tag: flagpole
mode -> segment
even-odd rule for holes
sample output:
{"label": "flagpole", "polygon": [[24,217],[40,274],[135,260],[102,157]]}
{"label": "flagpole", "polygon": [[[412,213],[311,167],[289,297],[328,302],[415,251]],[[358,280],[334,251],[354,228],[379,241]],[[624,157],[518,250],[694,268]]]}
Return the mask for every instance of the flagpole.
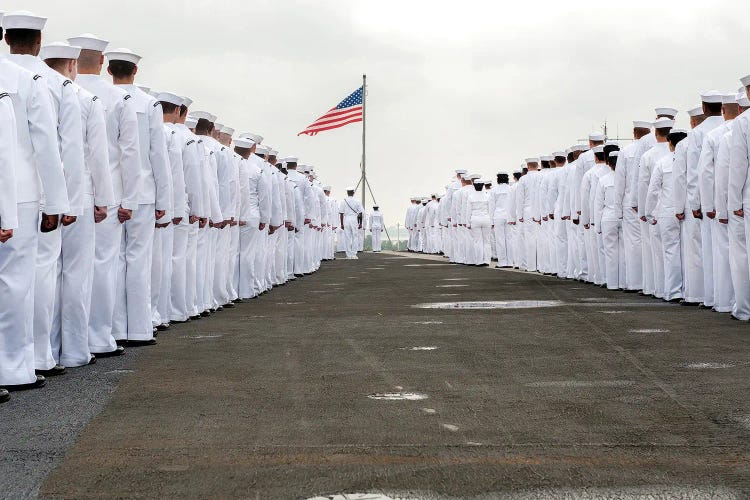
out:
{"label": "flagpole", "polygon": [[366,209],[366,187],[367,183],[366,176],[366,94],[367,96],[366,87],[366,75],[363,75],[362,96],[362,163],[361,167],[362,173],[362,191],[361,196],[363,209]]}

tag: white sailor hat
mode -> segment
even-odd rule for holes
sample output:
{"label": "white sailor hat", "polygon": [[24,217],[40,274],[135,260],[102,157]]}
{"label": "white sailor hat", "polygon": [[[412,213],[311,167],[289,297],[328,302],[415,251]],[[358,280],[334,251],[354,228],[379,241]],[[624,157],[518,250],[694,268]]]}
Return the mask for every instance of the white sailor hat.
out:
{"label": "white sailor hat", "polygon": [[329,185],[324,185],[322,189],[324,190],[322,191],[326,191],[330,192],[332,189],[333,188]]}
{"label": "white sailor hat", "polygon": [[702,102],[715,104],[716,103],[722,103],[723,99],[723,93],[716,90],[711,90],[709,91],[705,91],[700,94],[701,100]]}
{"label": "white sailor hat", "polygon": [[235,147],[243,148],[248,149],[252,148],[255,144],[252,140],[245,138],[234,138],[232,141]]}
{"label": "white sailor hat", "polygon": [[471,180],[477,180],[481,178],[482,177],[481,174],[476,174],[476,173],[474,174],[470,174],[469,176]]}
{"label": "white sailor hat", "polygon": [[90,33],[85,33],[74,37],[68,38],[68,42],[72,45],[80,47],[85,50],[91,50],[100,52],[104,52],[109,43],[108,41]]}
{"label": "white sailor hat", "polygon": [[670,107],[658,107],[654,109],[657,116],[664,115],[673,116],[671,117],[676,117],[679,111],[675,109]]}
{"label": "white sailor hat", "polygon": [[208,112],[202,111],[194,111],[188,115],[197,119],[204,119],[212,123],[216,122],[216,116]]}
{"label": "white sailor hat", "polygon": [[531,158],[526,158],[525,161],[526,164],[534,163],[538,163],[540,162],[539,158],[535,157],[529,157]]}
{"label": "white sailor hat", "polygon": [[586,144],[579,144],[573,147],[578,151],[584,152],[589,150],[589,146]]}
{"label": "white sailor hat", "polygon": [[268,154],[269,149],[267,146],[263,145],[258,145],[256,149],[256,153],[259,154],[264,155],[264,156]]}
{"label": "white sailor hat", "polygon": [[725,104],[737,104],[737,95],[736,93],[733,93],[729,94],[724,94],[722,97],[722,103]]}
{"label": "white sailor hat", "polygon": [[671,134],[678,134],[682,133],[686,134],[688,133],[687,130],[679,128],[673,128],[670,133]]}
{"label": "white sailor hat", "polygon": [[347,187],[346,190],[347,192],[351,192],[355,191],[355,188],[351,186]]}
{"label": "white sailor hat", "polygon": [[467,173],[467,170],[463,169],[456,169],[455,172],[458,175],[463,175]]}
{"label": "white sailor hat", "polygon": [[127,48],[119,48],[104,52],[105,57],[110,61],[123,61],[131,63],[137,65],[142,58],[142,57],[136,54],[131,50]]}
{"label": "white sailor hat", "polygon": [[606,141],[604,145],[605,147],[610,146],[620,147],[619,146],[619,144],[617,142],[613,141]]}
{"label": "white sailor hat", "polygon": [[183,101],[182,105],[183,105],[188,108],[192,105],[194,101],[188,97],[184,96],[182,96]]}
{"label": "white sailor hat", "polygon": [[593,146],[592,151],[595,153],[603,153],[604,151],[604,146],[602,145],[598,145],[594,147]]}
{"label": "white sailor hat", "polygon": [[553,153],[553,155],[555,158],[559,157],[563,157],[563,158],[567,156],[567,152],[561,151],[557,151]]}
{"label": "white sailor hat", "polygon": [[46,17],[37,16],[31,12],[27,11],[15,11],[11,12],[5,13],[2,19],[2,26],[5,30],[18,29],[24,29],[40,31],[44,29],[47,21]]}
{"label": "white sailor hat", "polygon": [[609,151],[608,157],[618,157],[620,153],[620,151],[619,150],[615,150],[610,152]]}
{"label": "white sailor hat", "polygon": [[220,123],[216,122],[214,123],[214,127],[217,132],[222,132],[224,125]]}
{"label": "white sailor hat", "polygon": [[703,114],[703,110],[702,107],[697,107],[695,108],[690,109],[692,110],[687,111],[687,113],[690,117],[694,117],[699,116]]}
{"label": "white sailor hat", "polygon": [[603,141],[605,140],[605,136],[602,132],[594,131],[590,133],[589,132],[588,139],[591,141],[597,141],[595,142]]}
{"label": "white sailor hat", "polygon": [[234,128],[228,126],[224,126],[221,131],[221,132],[225,134],[232,135],[234,134],[235,130]]}
{"label": "white sailor hat", "polygon": [[151,88],[147,86],[139,84],[135,84],[136,87],[145,93],[150,93]]}
{"label": "white sailor hat", "polygon": [[744,76],[746,77],[740,78],[740,80],[741,82],[744,87],[750,86],[750,75]]}
{"label": "white sailor hat", "polygon": [[66,42],[54,42],[44,46],[40,49],[39,58],[43,60],[54,59],[78,59],[80,54],[81,48],[76,46],[72,46]]}
{"label": "white sailor hat", "polygon": [[272,148],[269,148],[269,153],[268,151],[269,156],[273,156],[274,157],[278,156],[278,151]]}
{"label": "white sailor hat", "polygon": [[635,128],[650,129],[652,126],[652,122],[646,121],[633,121],[633,128]]}
{"label": "white sailor hat", "polygon": [[243,138],[249,138],[253,140],[256,144],[258,144],[262,143],[263,139],[263,137],[259,135],[247,132],[243,133],[242,132],[239,136]]}
{"label": "white sailor hat", "polygon": [[737,103],[742,107],[746,107],[744,108],[750,107],[750,98],[749,100],[747,94],[743,92],[744,93],[739,93],[737,96]]}
{"label": "white sailor hat", "polygon": [[184,102],[182,97],[172,93],[166,92],[157,93],[156,99],[161,102],[165,102],[173,104],[179,107]]}
{"label": "white sailor hat", "polygon": [[675,120],[667,118],[658,118],[654,123],[654,128],[660,129],[661,128],[673,128],[675,124]]}
{"label": "white sailor hat", "polygon": [[541,155],[539,159],[542,161],[547,161],[547,162],[555,160],[554,159],[554,157],[550,155]]}
{"label": "white sailor hat", "polygon": [[296,157],[290,156],[282,159],[282,161],[286,162],[287,163],[298,163],[298,158]]}
{"label": "white sailor hat", "polygon": [[194,128],[197,124],[198,119],[194,117],[188,116],[185,121],[185,126],[190,129]]}
{"label": "white sailor hat", "polygon": [[[492,184],[493,181],[489,179],[485,178],[483,180],[482,178],[480,182],[486,185]],[[436,196],[435,194],[434,196]]]}
{"label": "white sailor hat", "polygon": [[145,93],[147,93],[151,96],[155,98],[159,95],[159,92],[154,90],[149,90]]}

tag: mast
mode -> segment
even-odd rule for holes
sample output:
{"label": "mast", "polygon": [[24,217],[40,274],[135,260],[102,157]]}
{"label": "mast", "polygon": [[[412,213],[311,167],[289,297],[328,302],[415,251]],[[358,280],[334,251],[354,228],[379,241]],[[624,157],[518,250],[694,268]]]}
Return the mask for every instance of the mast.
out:
{"label": "mast", "polygon": [[366,170],[366,97],[367,93],[366,82],[366,75],[363,75],[362,96],[362,155],[361,165],[362,175],[362,186],[361,200],[363,208],[366,210],[366,191],[367,187]]}

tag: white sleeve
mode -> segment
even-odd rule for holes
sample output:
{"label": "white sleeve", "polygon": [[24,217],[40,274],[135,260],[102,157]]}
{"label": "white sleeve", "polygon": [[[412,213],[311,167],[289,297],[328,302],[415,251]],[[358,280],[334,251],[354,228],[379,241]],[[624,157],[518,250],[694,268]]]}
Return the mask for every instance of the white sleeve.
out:
{"label": "white sleeve", "polygon": [[15,172],[17,160],[17,130],[14,111],[10,97],[6,94],[0,98],[0,190],[3,194],[0,198],[0,229],[14,229],[18,228],[17,207],[17,193]]}
{"label": "white sleeve", "polygon": [[83,214],[84,206],[84,188],[85,158],[83,145],[82,124],[82,114],[79,100],[71,81],[66,79],[61,88],[61,99],[58,120],[58,133],[61,156],[70,206],[67,215],[79,216]]}
{"label": "white sleeve", "polygon": [[728,189],[728,207],[729,213],[743,209],[743,191],[748,175],[748,170],[750,167],[748,139],[742,126],[743,119],[739,118],[734,121],[732,125],[732,135],[730,151],[730,159]]}
{"label": "white sleeve", "polygon": [[100,100],[94,96],[90,104],[90,111],[86,120],[85,128],[85,141],[88,154],[86,159],[91,175],[94,188],[94,201],[95,205],[104,207],[113,205],[115,201],[112,178],[109,161],[108,142],[106,127],[106,116]]}

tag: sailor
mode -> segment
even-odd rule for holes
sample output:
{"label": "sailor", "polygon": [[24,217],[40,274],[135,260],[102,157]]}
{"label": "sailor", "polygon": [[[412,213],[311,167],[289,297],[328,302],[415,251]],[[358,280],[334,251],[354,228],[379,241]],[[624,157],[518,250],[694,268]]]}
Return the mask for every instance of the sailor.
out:
{"label": "sailor", "polygon": [[[590,140],[592,147],[591,151],[583,155],[580,160],[583,171],[581,178],[579,200],[579,213],[580,225],[583,230],[583,245],[581,257],[587,266],[587,271],[584,280],[593,283],[597,283],[599,279],[599,267],[598,250],[595,231],[591,231],[593,199],[591,190],[593,176],[598,177],[598,171],[606,167],[603,145],[604,139],[604,134],[595,135],[590,133],[590,137],[596,137],[601,140]],[[593,168],[598,164],[600,168]]]}
{"label": "sailor", "polygon": [[241,134],[239,139],[234,139],[234,150],[242,159],[240,166],[240,187],[246,194],[242,197],[239,216],[240,225],[239,298],[244,299],[256,298],[259,293],[255,284],[259,281],[255,268],[256,254],[262,252],[261,243],[263,228],[261,228],[261,181],[262,173],[258,164],[252,160],[257,147],[262,138],[254,134]]}
{"label": "sailor", "polygon": [[492,252],[491,247],[492,215],[495,211],[494,200],[488,191],[484,189],[485,181],[481,179],[473,179],[473,191],[468,194],[465,202],[461,219],[465,221],[471,238],[471,242],[467,256],[466,264],[480,266],[489,266]]}
{"label": "sailor", "polygon": [[112,332],[118,282],[120,251],[123,234],[123,224],[132,217],[133,212],[138,206],[137,198],[140,192],[141,180],[138,129],[138,122],[130,94],[99,77],[104,61],[103,52],[109,43],[93,34],[83,34],[67,40],[70,44],[81,48],[77,66],[78,75],[75,83],[95,96],[104,108],[106,119],[107,145],[114,195],[113,203],[107,207],[107,217],[95,226],[95,251],[92,290],[92,302],[89,320],[89,346],[91,353],[99,358],[124,354],[124,347],[116,345]]}
{"label": "sailor", "polygon": [[492,217],[493,230],[495,234],[495,253],[498,267],[506,268],[510,266],[508,247],[509,241],[509,215],[508,211],[509,207],[511,190],[509,186],[509,177],[507,173],[497,173],[497,183],[491,192],[493,210]]}
{"label": "sailor", "polygon": [[567,165],[567,153],[562,151],[553,152],[555,166],[552,196],[553,196],[551,208],[553,210],[549,216],[553,224],[554,241],[553,246],[553,268],[557,277],[566,277],[567,273],[567,222],[563,214],[563,207],[567,205],[567,177],[570,171]]}
{"label": "sailor", "polygon": [[639,220],[633,207],[637,207],[637,165],[634,160],[635,154],[640,145],[639,141],[651,132],[652,122],[639,120],[633,122],[633,141],[622,149],[618,156],[618,161],[615,171],[615,186],[617,194],[615,200],[617,213],[621,214],[623,243],[624,251],[620,258],[624,267],[625,275],[624,290],[635,293],[641,289],[642,277],[642,257]]}
{"label": "sailor", "polygon": [[[732,122],[730,145],[730,157],[728,183],[728,211],[730,215],[729,227],[730,235],[730,260],[735,263],[732,270],[733,277],[738,272],[743,271],[742,266],[747,264],[747,257],[740,263],[740,259],[743,253],[748,254],[748,236],[750,232],[750,216],[746,215],[744,209],[745,204],[750,207],[750,189],[748,189],[748,180],[750,168],[750,116],[746,110]],[[733,311],[733,316],[738,320],[748,320],[748,302],[747,283],[734,281],[734,286],[737,305],[737,310]],[[740,79],[746,92],[746,97],[750,98],[750,74]],[[746,245],[744,249],[738,240],[742,232],[741,228],[743,221],[746,241]],[[743,100],[743,107],[748,104],[748,100]],[[744,276],[748,277],[748,272],[744,271]]]}
{"label": "sailor", "polygon": [[667,137],[670,153],[663,156],[657,160],[653,167],[645,204],[645,211],[646,217],[650,222],[652,228],[658,231],[659,235],[658,240],[652,237],[652,241],[658,241],[661,251],[661,255],[654,255],[654,264],[659,264],[663,274],[663,300],[673,302],[680,302],[683,296],[682,289],[682,265],[680,232],[679,221],[674,217],[673,196],[674,183],[673,174],[675,159],[675,151],[679,144],[688,136],[685,130],[672,128]]}
{"label": "sailor", "polygon": [[522,177],[519,186],[517,196],[520,213],[517,221],[522,225],[522,235],[523,243],[521,269],[534,272],[538,271],[538,245],[539,229],[541,224],[542,210],[539,197],[541,176],[538,170],[540,163],[539,158],[532,157],[525,160],[529,172]]}
{"label": "sailor", "polygon": [[269,148],[261,144],[262,137],[257,136],[255,154],[249,157],[248,161],[254,162],[262,174],[258,182],[258,203],[259,221],[258,228],[260,235],[252,240],[257,249],[254,254],[253,270],[255,282],[255,296],[262,294],[269,288],[266,279],[267,260],[266,255],[268,248],[268,235],[272,217],[272,203],[273,187],[270,170],[265,158],[268,153]]}
{"label": "sailor", "polygon": [[369,227],[372,237],[372,252],[381,252],[381,233],[385,226],[384,225],[383,216],[378,205],[374,205],[372,211],[369,216]]}
{"label": "sailor", "polygon": [[189,108],[193,102],[190,98],[182,96],[178,115],[171,127],[179,138],[185,190],[185,202],[181,220],[175,223],[178,218],[175,213],[173,234],[172,273],[170,280],[170,301],[169,318],[171,322],[182,323],[199,313],[195,310],[196,282],[196,256],[199,219],[207,217],[203,204],[202,165],[202,156],[197,144],[197,138],[186,125]]}
{"label": "sailor", "polygon": [[[0,246],[3,303],[15,305],[0,310],[0,342],[4,346],[0,356],[0,387],[10,390],[44,386],[45,376],[35,374],[34,329],[34,288],[39,232],[57,231],[61,215],[71,211],[58,144],[57,113],[46,82],[41,74],[29,71],[13,63],[7,58],[0,58],[0,93],[8,93],[13,106],[17,133],[16,196],[17,225],[11,220],[8,225],[14,225],[13,236]],[[40,33],[47,19],[23,13],[3,18],[3,27],[14,30],[17,44],[21,42],[33,51],[40,50]],[[12,194],[7,201],[12,204]]]}
{"label": "sailor", "polygon": [[[585,190],[587,195],[590,195],[590,182],[587,182],[585,188],[583,184],[584,175],[595,165],[595,155],[593,151],[589,150],[580,154],[574,175],[572,188],[574,189],[573,204],[574,210],[573,219],[578,227],[578,257],[580,264],[580,268],[576,278],[585,281],[593,281],[596,268],[596,263],[590,261],[591,243],[591,239],[590,232],[583,226],[590,221],[584,222],[581,218],[584,203],[583,196]],[[604,134],[597,132],[591,132],[588,137],[589,141],[589,147],[592,148],[604,144],[605,138]]]}
{"label": "sailor", "polygon": [[[699,173],[699,162],[705,135],[715,128],[722,125],[724,121],[721,115],[722,101],[722,93],[717,91],[708,91],[701,95],[704,120],[692,130],[687,139],[687,154],[684,172],[675,170],[675,193],[676,201],[675,210],[685,207],[685,211],[678,213],[678,219],[681,215],[685,220],[683,227],[683,254],[685,259],[686,279],[693,289],[684,297],[687,304],[699,303],[704,307],[713,307],[713,290],[712,271],[703,265],[704,257],[710,262],[710,249],[703,245],[703,237],[707,237],[707,246],[710,247],[711,237],[709,223],[703,224],[703,215],[700,204]],[[706,293],[709,280],[711,291]],[[702,255],[705,249],[708,255]]]}
{"label": "sailor", "polygon": [[[5,39],[10,48],[8,60],[36,74],[46,86],[54,104],[57,122],[57,135],[71,210],[60,219],[63,226],[74,224],[83,211],[83,180],[84,160],[80,105],[71,80],[50,68],[38,57],[41,46],[42,30],[47,20],[24,10],[4,15]],[[37,251],[34,296],[34,344],[36,369],[40,375],[58,375],[64,373],[65,369],[54,360],[51,347],[51,331],[60,329],[54,325],[58,278],[58,262],[61,257],[62,231],[53,231],[39,235]],[[76,258],[69,254],[68,259]],[[90,358],[87,354],[86,364]]]}
{"label": "sailor", "polygon": [[238,297],[235,283],[236,275],[239,235],[238,217],[239,203],[239,156],[231,149],[232,137],[235,130],[228,126],[222,126],[218,139],[222,147],[222,152],[226,158],[227,166],[228,199],[229,213],[224,217],[229,219],[226,229],[228,235],[225,247],[225,268],[223,286],[224,308],[234,308],[234,302]]}
{"label": "sailor", "polygon": [[[62,251],[58,266],[59,278],[59,296],[55,302],[53,328],[51,334],[52,354],[58,364],[71,367],[82,366],[91,362],[92,358],[89,341],[89,326],[94,268],[96,224],[101,224],[109,215],[106,207],[113,205],[115,201],[107,144],[106,115],[100,99],[73,82],[72,86],[80,103],[82,132],[84,150],[83,195],[82,213],[75,223],[62,228]],[[77,62],[81,49],[59,41],[41,48],[40,57],[51,68],[72,81],[77,76]]]}
{"label": "sailor", "polygon": [[162,110],[158,101],[135,86],[134,81],[141,57],[130,50],[123,48],[104,53],[109,62],[108,71],[113,76],[113,83],[123,89],[131,96],[138,120],[139,132],[141,186],[137,200],[138,204],[130,219],[125,221],[118,279],[118,291],[113,324],[113,335],[119,343],[136,345],[154,344],[150,297],[146,291],[150,290],[152,250],[156,223],[162,224],[170,222],[171,216],[168,212],[172,201],[171,173],[164,139]]}
{"label": "sailor", "polygon": [[725,225],[719,223],[716,217],[716,203],[715,199],[716,185],[716,168],[721,140],[731,128],[732,121],[738,114],[738,105],[736,101],[736,94],[721,95],[723,123],[705,134],[698,163],[698,186],[700,209],[705,218],[701,220],[702,232],[702,257],[704,276],[704,305],[718,312],[728,313],[732,311],[732,289],[729,275],[728,236]]}
{"label": "sailor", "polygon": [[667,138],[669,132],[674,126],[675,120],[668,118],[659,118],[654,123],[654,146],[646,151],[640,158],[638,172],[638,215],[641,222],[642,261],[643,265],[643,295],[652,295],[658,298],[664,298],[664,278],[663,255],[660,230],[646,214],[646,201],[652,172],[656,163],[662,158],[670,154]]}
{"label": "sailor", "polygon": [[338,202],[335,197],[331,196],[332,190],[330,184],[323,189],[328,199],[328,212],[329,216],[328,221],[328,238],[326,260],[335,260],[336,242],[336,238],[339,229]]}
{"label": "sailor", "polygon": [[341,228],[344,228],[344,235],[346,239],[346,251],[347,259],[357,259],[356,250],[356,239],[358,236],[358,230],[361,228],[363,219],[363,209],[359,201],[354,198],[355,191],[353,187],[346,188],[347,197],[341,201],[338,208]]}
{"label": "sailor", "polygon": [[575,205],[578,194],[578,188],[576,182],[579,166],[579,161],[580,155],[589,147],[582,145],[575,145],[569,148],[568,158],[567,156],[569,170],[566,175],[566,198],[564,201],[565,205],[562,212],[567,226],[567,253],[568,257],[567,264],[567,277],[570,279],[579,279],[581,274],[581,265],[580,254],[581,246],[579,226],[580,222],[579,215],[577,214]]}
{"label": "sailor", "polygon": [[517,190],[522,174],[519,170],[513,173],[514,182],[509,187],[509,191],[507,203],[508,221],[508,238],[507,236],[508,245],[506,249],[508,253],[508,258],[509,266],[518,269],[520,260],[520,252],[519,247],[520,231],[518,223],[518,213],[516,209]]}
{"label": "sailor", "polygon": [[445,233],[443,253],[453,262],[453,257],[455,241],[455,232],[453,222],[451,218],[452,202],[453,195],[461,186],[461,175],[467,172],[462,169],[456,169],[454,179],[450,182],[446,188],[446,192],[441,201],[441,222],[445,229]]}
{"label": "sailor", "polygon": [[601,237],[605,257],[604,272],[606,287],[611,290],[617,290],[621,288],[620,283],[619,257],[622,247],[620,239],[620,217],[616,210],[615,172],[619,154],[619,150],[611,150],[606,153],[606,163],[609,168],[610,172],[602,176],[596,185],[596,190],[593,214],[593,223],[594,229]]}

